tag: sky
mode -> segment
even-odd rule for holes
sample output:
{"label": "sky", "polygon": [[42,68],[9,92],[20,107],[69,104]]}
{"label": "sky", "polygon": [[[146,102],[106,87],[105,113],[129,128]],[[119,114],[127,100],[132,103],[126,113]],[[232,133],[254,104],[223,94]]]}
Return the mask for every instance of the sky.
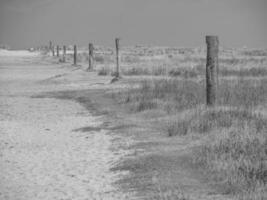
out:
{"label": "sky", "polygon": [[0,44],[6,44],[15,49],[27,48],[40,45],[47,45],[51,39],[56,44],[62,45],[64,44],[68,45],[75,44],[85,46],[90,42],[99,45],[109,46],[114,45],[114,41],[115,37],[120,37],[123,45],[135,45],[139,44],[160,46],[193,47],[201,46],[205,45],[205,35],[219,35],[220,45],[227,47],[267,48],[267,0],[0,0]]}

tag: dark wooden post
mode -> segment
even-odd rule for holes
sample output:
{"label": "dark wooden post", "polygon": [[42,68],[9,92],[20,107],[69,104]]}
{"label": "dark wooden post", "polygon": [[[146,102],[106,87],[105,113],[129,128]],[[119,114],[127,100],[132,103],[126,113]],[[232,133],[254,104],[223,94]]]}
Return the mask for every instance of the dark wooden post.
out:
{"label": "dark wooden post", "polygon": [[49,52],[53,53],[52,52],[52,41],[50,41],[49,44]]}
{"label": "dark wooden post", "polygon": [[77,47],[78,46],[74,45],[74,53],[73,57],[74,63],[72,64],[76,65],[77,63]]}
{"label": "dark wooden post", "polygon": [[56,49],[57,53],[57,57],[59,57],[59,45],[57,45]]}
{"label": "dark wooden post", "polygon": [[89,71],[93,70],[94,66],[93,67],[94,63],[94,48],[92,43],[89,43],[89,64],[88,71]]}
{"label": "dark wooden post", "polygon": [[63,49],[63,62],[66,62],[66,46],[64,44]]}
{"label": "dark wooden post", "polygon": [[206,36],[207,50],[206,72],[206,97],[207,102],[206,102],[208,106],[214,106],[216,102],[216,95],[218,76],[217,77],[218,68],[218,64],[219,42],[218,36]]}
{"label": "dark wooden post", "polygon": [[120,43],[119,45],[120,39],[118,38],[115,39],[116,51],[116,70],[115,77],[118,78],[120,77],[120,54],[119,50],[120,46],[119,47]]}
{"label": "dark wooden post", "polygon": [[55,54],[55,49],[53,45],[52,47],[52,55],[54,58]]}

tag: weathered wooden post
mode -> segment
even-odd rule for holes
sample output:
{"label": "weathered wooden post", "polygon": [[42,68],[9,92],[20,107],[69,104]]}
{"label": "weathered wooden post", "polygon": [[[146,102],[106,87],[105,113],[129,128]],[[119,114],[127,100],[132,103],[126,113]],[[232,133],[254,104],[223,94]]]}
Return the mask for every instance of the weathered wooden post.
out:
{"label": "weathered wooden post", "polygon": [[62,60],[65,64],[66,60],[66,46],[64,44],[63,49],[63,55]]}
{"label": "weathered wooden post", "polygon": [[89,64],[88,71],[92,71],[94,67],[93,64],[94,66],[94,47],[92,43],[89,43]]}
{"label": "weathered wooden post", "polygon": [[57,56],[58,58],[59,56],[59,46],[58,44],[56,48]]}
{"label": "weathered wooden post", "polygon": [[119,45],[120,39],[118,38],[115,39],[116,51],[116,70],[115,77],[118,78],[120,77],[120,54],[119,50],[120,46]]}
{"label": "weathered wooden post", "polygon": [[53,45],[52,47],[52,41],[49,41],[49,55],[51,51],[52,54],[52,49]]}
{"label": "weathered wooden post", "polygon": [[74,60],[73,63],[74,61],[73,65],[76,65],[77,63],[77,47],[78,46],[74,45],[74,51],[73,60]]}
{"label": "weathered wooden post", "polygon": [[218,76],[217,77],[218,69],[218,64],[219,42],[218,36],[206,36],[207,50],[206,72],[206,101],[208,102],[206,102],[208,106],[214,106],[216,102],[216,95]]}
{"label": "weathered wooden post", "polygon": [[53,45],[52,47],[52,55],[54,58],[55,54],[55,49]]}

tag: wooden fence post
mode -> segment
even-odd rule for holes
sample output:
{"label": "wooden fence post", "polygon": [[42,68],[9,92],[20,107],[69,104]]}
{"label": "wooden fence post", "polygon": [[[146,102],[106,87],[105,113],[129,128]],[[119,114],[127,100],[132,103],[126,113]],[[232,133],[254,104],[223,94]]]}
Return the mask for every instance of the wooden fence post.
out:
{"label": "wooden fence post", "polygon": [[77,63],[77,47],[78,46],[74,45],[74,50],[73,61],[74,63],[72,64],[76,65]]}
{"label": "wooden fence post", "polygon": [[120,43],[119,45],[120,39],[118,38],[115,39],[116,51],[116,70],[115,77],[118,78],[120,77],[120,53],[119,51],[120,47]]}
{"label": "wooden fence post", "polygon": [[52,41],[49,41],[49,56],[50,54],[51,52],[52,54]]}
{"label": "wooden fence post", "polygon": [[66,46],[64,44],[63,49],[63,61],[65,64],[66,60]]}
{"label": "wooden fence post", "polygon": [[53,45],[52,47],[52,55],[54,58],[55,54],[55,49]]}
{"label": "wooden fence post", "polygon": [[56,49],[57,53],[57,57],[59,57],[59,45],[57,45]]}
{"label": "wooden fence post", "polygon": [[218,64],[219,42],[218,36],[206,36],[207,52],[206,71],[206,102],[208,106],[214,106],[216,102],[216,94],[218,77],[217,72],[218,74]]}
{"label": "wooden fence post", "polygon": [[89,43],[89,64],[88,71],[89,71],[93,70],[94,66],[94,47],[92,43]]}

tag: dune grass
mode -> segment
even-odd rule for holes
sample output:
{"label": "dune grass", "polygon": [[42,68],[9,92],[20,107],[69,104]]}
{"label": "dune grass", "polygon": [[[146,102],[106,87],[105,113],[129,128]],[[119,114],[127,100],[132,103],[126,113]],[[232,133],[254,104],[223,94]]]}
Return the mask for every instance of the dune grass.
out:
{"label": "dune grass", "polygon": [[[151,47],[140,49],[134,47],[130,48],[121,49],[121,71],[123,76],[137,76],[141,75],[148,76],[164,76],[171,77],[194,78],[205,75],[206,53],[205,48],[176,48],[176,53],[174,54],[170,49],[161,47],[161,49]],[[226,77],[232,76],[236,77],[240,76],[253,77],[267,77],[267,50],[229,49],[220,49],[219,61],[220,65],[219,70],[219,75]],[[94,58],[96,65],[96,69],[99,75],[109,75],[112,73],[103,73],[103,65],[105,65],[105,71],[114,72],[115,57],[114,53],[105,54],[105,52],[111,49],[107,48],[98,48],[95,52]],[[87,50],[80,50],[77,57],[77,63],[88,63],[88,54]],[[67,54],[67,60],[71,62],[73,54]]]}
{"label": "dune grass", "polygon": [[[267,99],[267,79],[258,79],[248,80],[244,79],[222,80],[218,88],[217,104],[215,108],[209,108],[205,107],[205,85],[204,81],[196,81],[185,79],[179,79],[167,78],[158,80],[146,80],[141,82],[139,88],[132,89],[128,91],[120,92],[114,95],[117,100],[128,105],[133,112],[142,112],[146,110],[159,109],[163,110],[169,116],[175,116],[165,123],[166,135],[173,137],[178,135],[183,136],[191,134],[198,135],[202,135],[201,144],[196,151],[195,164],[200,165],[212,172],[218,181],[224,183],[227,187],[229,193],[240,195],[250,191],[247,195],[252,195],[261,192],[261,198],[265,197],[266,193],[267,175],[267,119],[266,115]],[[188,111],[192,111],[188,117],[175,117],[180,113]]]}
{"label": "dune grass", "polygon": [[[171,54],[168,49],[163,49],[161,55],[155,55],[152,49],[145,49],[149,55],[138,52],[134,55],[122,53],[121,71],[124,76],[149,76],[139,83],[139,87],[114,93],[113,96],[118,102],[126,105],[135,113],[153,110],[161,110],[169,119],[162,125],[167,137],[184,137],[192,135],[200,139],[199,145],[194,152],[194,164],[203,167],[214,180],[225,185],[228,193],[234,194],[237,199],[248,200],[258,200],[267,199],[267,78],[267,50],[227,49],[220,49],[219,62],[219,73],[220,81],[217,92],[216,108],[208,108],[204,105],[206,100],[205,89],[205,79],[204,81],[206,57],[204,49],[198,49],[180,49],[178,54]],[[95,58],[98,75],[111,75],[114,70],[114,55],[99,55]],[[165,78],[152,79],[157,76]],[[86,53],[80,57],[87,57]],[[87,59],[81,58],[81,62]]]}
{"label": "dune grass", "polygon": [[[151,80],[146,80],[142,81],[139,88],[134,89],[124,92],[118,94],[120,101],[131,104],[133,110],[140,111],[151,109],[151,104],[157,104],[153,107],[158,107],[163,109],[169,113],[180,111],[205,104],[205,84],[204,80],[197,81],[189,80],[175,79],[169,78],[171,79]],[[267,95],[267,80],[248,80],[241,79],[237,80],[222,80],[219,86],[217,101],[219,106],[235,106],[248,108],[257,106],[266,103]],[[168,109],[171,105],[171,110]],[[147,104],[148,106],[141,106]]]}
{"label": "dune grass", "polygon": [[[193,49],[179,50],[179,54],[168,54],[167,50],[163,48],[162,50],[167,52],[159,55],[156,54],[156,49],[149,50],[150,54],[140,56],[131,52],[130,49],[122,51],[121,60],[121,70],[123,75],[128,76],[148,75],[159,76],[174,76],[188,78],[192,78],[204,75],[205,73],[205,66],[206,60],[205,49]],[[267,75],[267,70],[266,66],[267,62],[266,50],[250,50],[238,49],[240,50],[232,49],[223,49],[220,51],[219,60],[220,65],[219,74],[221,76],[240,76],[263,77]],[[114,55],[99,55],[101,54],[95,56],[96,63],[104,64],[102,63],[109,64],[109,71],[113,71]]]}
{"label": "dune grass", "polygon": [[242,120],[234,118],[236,122],[227,129],[220,129],[210,134],[208,141],[203,144],[199,149],[200,149],[196,158],[197,163],[201,163],[212,172],[216,172],[216,177],[220,180],[225,182],[227,186],[228,192],[232,192],[235,193],[245,191],[257,192],[261,189],[266,188],[267,180],[267,164],[266,160],[267,152],[267,137],[266,133],[267,129],[267,123],[261,117],[254,117],[256,118]]}

